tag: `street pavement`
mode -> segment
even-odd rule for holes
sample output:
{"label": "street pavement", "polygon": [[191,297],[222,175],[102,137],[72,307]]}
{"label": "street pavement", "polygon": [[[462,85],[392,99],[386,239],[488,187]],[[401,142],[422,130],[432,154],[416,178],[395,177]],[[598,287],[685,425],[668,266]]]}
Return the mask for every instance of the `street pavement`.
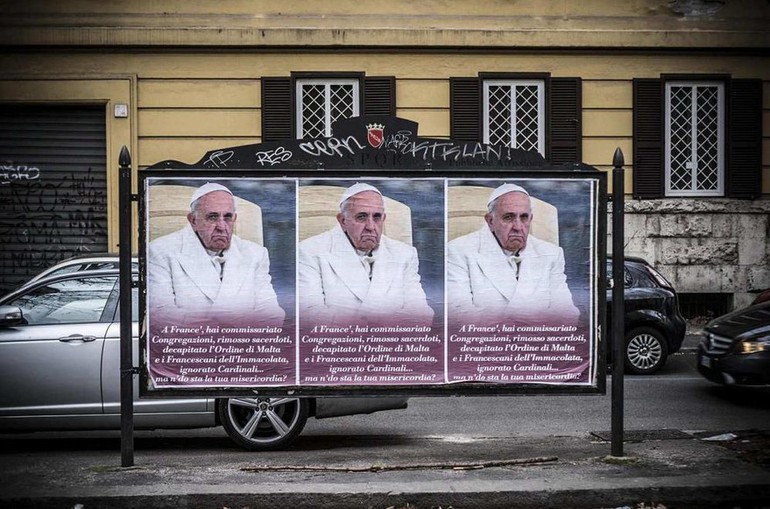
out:
{"label": "street pavement", "polygon": [[770,435],[756,432],[719,436],[716,441],[674,430],[638,433],[628,432],[623,457],[610,457],[610,443],[593,434],[515,439],[464,439],[392,436],[302,437],[290,450],[268,453],[249,453],[238,450],[225,438],[137,438],[133,467],[121,468],[120,445],[117,437],[74,441],[55,439],[0,440],[4,451],[0,455],[0,507],[9,508],[315,508],[455,508],[703,508],[770,508],[770,463],[767,458]]}
{"label": "street pavement", "polygon": [[[122,467],[118,433],[0,435],[0,508],[231,508],[335,508],[411,509],[430,508],[581,508],[678,509],[713,508],[770,509],[770,431],[750,430],[709,433],[679,430],[625,430],[622,457],[611,456],[610,430],[588,430],[584,433],[552,436],[500,438],[474,437],[472,422],[466,435],[459,437],[385,435],[304,435],[288,450],[254,454],[240,450],[222,433],[196,435],[192,432],[136,433],[133,467]],[[696,340],[689,338],[685,346],[690,349]]]}

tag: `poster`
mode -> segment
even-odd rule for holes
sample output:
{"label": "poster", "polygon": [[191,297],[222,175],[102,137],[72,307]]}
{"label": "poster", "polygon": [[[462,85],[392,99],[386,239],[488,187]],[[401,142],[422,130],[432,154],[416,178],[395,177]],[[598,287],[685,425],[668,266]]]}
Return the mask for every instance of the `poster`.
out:
{"label": "poster", "polygon": [[312,180],[300,180],[298,264],[298,294],[300,347],[299,382],[305,385],[406,385],[441,383],[444,377],[443,324],[443,179]]}
{"label": "poster", "polygon": [[294,300],[296,187],[294,181],[277,179],[193,179],[173,180],[151,179],[146,182],[147,203],[146,256],[147,302],[147,363],[151,380],[156,387],[226,387],[295,385],[296,381],[295,305]]}
{"label": "poster", "polygon": [[276,177],[243,176],[229,178],[217,177],[148,177],[144,181],[146,296],[146,360],[152,388],[338,388],[353,389],[522,385],[591,386],[597,382],[598,178],[402,178],[382,176]]}
{"label": "poster", "polygon": [[[593,327],[591,269],[593,227],[592,197],[596,191],[590,182],[570,180],[507,179],[501,180],[448,180],[447,208],[450,221],[447,246],[447,364],[448,382],[537,383],[587,383],[591,378],[593,344],[591,331]],[[483,221],[475,222],[483,210]]]}

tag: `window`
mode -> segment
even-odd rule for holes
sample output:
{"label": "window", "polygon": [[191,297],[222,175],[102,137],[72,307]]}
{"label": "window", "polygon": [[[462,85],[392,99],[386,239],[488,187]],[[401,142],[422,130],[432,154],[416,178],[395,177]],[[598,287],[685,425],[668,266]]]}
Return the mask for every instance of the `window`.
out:
{"label": "window", "polygon": [[553,164],[581,162],[582,128],[581,90],[582,84],[580,78],[557,78],[544,74],[481,73],[476,77],[450,77],[450,138],[460,141],[477,141],[493,144],[502,144],[520,149],[537,151]]}
{"label": "window", "polygon": [[[607,289],[608,291],[612,289],[614,284],[613,277],[613,266],[612,261],[608,259],[607,264],[606,276],[608,284]],[[633,286],[634,280],[628,268],[629,267],[624,267],[624,288],[630,288]]]}
{"label": "window", "polygon": [[334,122],[340,119],[363,115],[395,115],[395,77],[369,77],[359,73],[294,73],[289,77],[263,77],[261,81],[262,141],[287,139],[328,137],[332,135],[331,129]]}
{"label": "window", "polygon": [[666,196],[722,196],[724,192],[724,83],[715,83],[667,82],[666,87],[665,150]]}
{"label": "window", "polygon": [[633,80],[633,194],[635,198],[649,199],[667,197],[695,197],[722,196],[752,200],[760,195],[762,186],[762,81],[757,79],[732,79],[728,76],[692,76],[676,75],[655,79],[641,78]]}
{"label": "window", "polygon": [[331,136],[331,126],[336,120],[353,117],[359,115],[359,82],[355,79],[297,79],[295,83],[296,105],[296,135],[297,139],[327,137]]}
{"label": "window", "polygon": [[483,85],[483,142],[490,144],[501,144],[525,150],[535,150],[545,157],[545,104],[544,81],[484,80]]}
{"label": "window", "polygon": [[67,279],[36,288],[8,304],[21,308],[26,323],[30,325],[43,325],[63,323],[92,323],[99,322],[111,293],[117,282],[117,277],[92,277]]}

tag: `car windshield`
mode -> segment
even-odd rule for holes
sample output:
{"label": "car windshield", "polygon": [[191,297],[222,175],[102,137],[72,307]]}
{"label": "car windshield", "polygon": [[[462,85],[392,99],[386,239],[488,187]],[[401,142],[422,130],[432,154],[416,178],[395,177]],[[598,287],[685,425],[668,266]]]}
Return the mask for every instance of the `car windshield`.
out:
{"label": "car windshield", "polygon": [[111,292],[117,281],[117,277],[113,276],[106,277],[87,277],[62,280],[38,287],[7,304],[20,307],[27,324],[32,325],[42,325],[62,323],[80,323],[99,322]]}

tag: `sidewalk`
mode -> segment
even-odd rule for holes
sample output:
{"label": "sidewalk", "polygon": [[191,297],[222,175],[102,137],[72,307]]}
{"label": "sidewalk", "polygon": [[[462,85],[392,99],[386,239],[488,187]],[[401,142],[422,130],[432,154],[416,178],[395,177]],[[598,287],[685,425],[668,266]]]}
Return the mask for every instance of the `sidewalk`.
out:
{"label": "sidewalk", "polygon": [[380,508],[405,509],[434,508],[630,508],[661,509],[723,507],[770,508],[770,434],[758,432],[719,436],[717,441],[673,429],[654,432],[627,432],[623,458],[609,458],[609,430],[580,436],[558,436],[537,438],[460,440],[395,436],[302,437],[291,450],[266,453],[247,453],[233,447],[225,437],[203,437],[192,440],[183,437],[137,438],[134,468],[121,468],[119,439],[114,437],[84,440],[28,439],[0,439],[0,506],[12,508],[251,508]]}
{"label": "sidewalk", "polygon": [[[624,458],[610,458],[610,430],[598,430],[582,435],[472,439],[365,435],[340,437],[303,435],[291,450],[252,454],[238,449],[222,434],[190,435],[186,432],[136,433],[134,467],[121,469],[119,433],[103,433],[100,438],[52,438],[39,434],[11,438],[0,435],[0,507],[19,508],[208,508],[377,509],[468,508],[683,509],[710,508],[770,509],[770,430],[704,434],[666,429],[640,432],[625,430]],[[681,351],[693,352],[700,339],[696,331],[689,330]],[[469,435],[473,434],[473,423],[468,423]]]}

